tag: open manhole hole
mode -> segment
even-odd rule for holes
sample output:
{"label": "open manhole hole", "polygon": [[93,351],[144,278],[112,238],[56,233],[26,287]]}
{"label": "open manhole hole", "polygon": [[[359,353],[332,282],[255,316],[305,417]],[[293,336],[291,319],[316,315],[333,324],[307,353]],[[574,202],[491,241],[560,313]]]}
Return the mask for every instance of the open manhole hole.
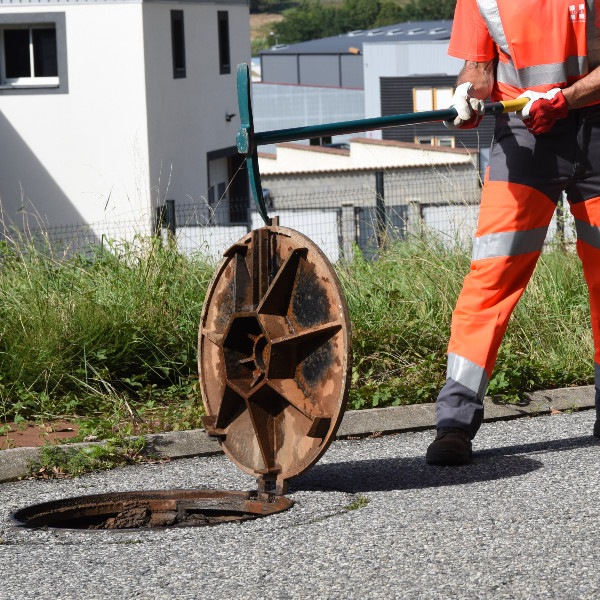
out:
{"label": "open manhole hole", "polygon": [[168,491],[142,491],[83,496],[38,504],[16,511],[12,516],[15,526],[23,529],[100,530],[128,530],[173,527],[190,527],[216,525],[221,523],[247,520],[282,512],[294,504],[289,498],[268,493],[228,491],[172,490]]}
{"label": "open manhole hole", "polygon": [[326,257],[312,241],[294,230],[272,225],[250,232],[227,250],[207,291],[199,331],[199,362],[200,384],[206,415],[203,420],[207,434],[217,439],[226,455],[243,471],[257,478],[258,492],[203,490],[142,491],[76,497],[30,506],[11,515],[16,527],[32,529],[87,530],[123,530],[199,526],[246,520],[277,513],[292,507],[293,501],[285,497],[287,482],[317,462],[334,438],[344,412],[349,388],[351,363],[350,322],[347,307],[337,275]]}

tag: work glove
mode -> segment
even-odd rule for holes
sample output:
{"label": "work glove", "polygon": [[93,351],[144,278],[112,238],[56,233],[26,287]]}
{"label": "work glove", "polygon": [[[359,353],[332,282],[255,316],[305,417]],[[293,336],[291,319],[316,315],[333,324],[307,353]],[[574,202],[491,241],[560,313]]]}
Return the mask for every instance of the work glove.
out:
{"label": "work glove", "polygon": [[444,121],[444,125],[450,130],[459,129],[470,129],[478,126],[482,119],[484,114],[484,101],[473,97],[474,88],[473,84],[469,82],[465,82],[456,87],[450,106],[456,109],[458,116],[451,121]]}
{"label": "work glove", "polygon": [[524,108],[516,113],[519,118],[523,120],[529,131],[535,135],[545,133],[551,130],[557,120],[567,117],[568,111],[567,103],[560,88],[553,88],[547,92],[541,93],[529,90],[520,95],[519,98],[528,98],[529,101]]}

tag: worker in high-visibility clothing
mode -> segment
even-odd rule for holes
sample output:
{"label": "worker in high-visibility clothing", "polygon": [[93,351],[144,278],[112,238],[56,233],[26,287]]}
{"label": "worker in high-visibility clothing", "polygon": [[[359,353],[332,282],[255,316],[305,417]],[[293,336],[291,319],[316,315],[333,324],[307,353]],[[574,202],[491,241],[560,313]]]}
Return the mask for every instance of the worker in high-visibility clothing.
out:
{"label": "worker in high-visibility clothing", "polygon": [[465,60],[452,101],[458,115],[447,127],[469,128],[477,126],[482,117],[483,99],[506,100],[524,96],[530,101],[519,113],[498,115],[483,190],[470,271],[466,277],[453,315],[448,353],[447,380],[436,402],[437,436],[427,450],[426,459],[429,464],[458,465],[471,461],[472,441],[483,420],[483,399],[510,315],[528,283],[542,249],[546,233],[560,196],[565,191],[576,226],[577,246],[589,292],[595,352],[596,421],[593,434],[600,438],[600,103],[600,1],[590,0],[583,4],[571,4],[564,0],[458,0],[448,53]]}

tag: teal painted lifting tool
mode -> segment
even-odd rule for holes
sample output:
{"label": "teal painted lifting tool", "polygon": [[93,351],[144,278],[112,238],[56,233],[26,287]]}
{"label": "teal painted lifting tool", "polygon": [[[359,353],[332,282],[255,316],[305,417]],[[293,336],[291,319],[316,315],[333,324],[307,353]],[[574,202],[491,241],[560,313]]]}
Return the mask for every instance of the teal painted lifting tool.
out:
{"label": "teal painted lifting tool", "polygon": [[[247,63],[237,65],[237,87],[239,110],[241,125],[236,137],[238,152],[245,155],[251,187],[256,206],[265,224],[270,226],[271,220],[268,216],[264,201],[258,163],[257,147],[261,145],[281,143],[318,137],[362,132],[397,126],[427,123],[454,119],[457,115],[456,109],[452,108],[333,123],[276,130],[256,133],[254,129],[251,100],[250,72]],[[529,100],[521,99],[486,104],[485,115],[492,115],[521,110]]]}

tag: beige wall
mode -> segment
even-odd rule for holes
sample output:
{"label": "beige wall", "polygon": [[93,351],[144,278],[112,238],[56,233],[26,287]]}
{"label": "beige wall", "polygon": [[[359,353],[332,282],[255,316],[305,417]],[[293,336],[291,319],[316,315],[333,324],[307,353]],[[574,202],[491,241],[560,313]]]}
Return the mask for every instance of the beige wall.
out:
{"label": "beige wall", "polygon": [[[355,206],[373,206],[376,200],[375,185],[375,170],[364,171],[356,170],[336,173],[301,173],[282,175],[278,174],[262,175],[263,187],[269,189],[274,202],[274,213],[281,208],[298,208],[312,207],[317,208],[338,207],[345,203]],[[413,201],[417,201],[423,204],[432,203],[465,203],[478,202],[480,195],[479,178],[477,170],[470,164],[446,165],[384,169],[385,203],[390,206],[406,204]]]}
{"label": "beige wall", "polygon": [[307,172],[322,172],[349,169],[383,169],[407,166],[429,166],[447,164],[474,164],[477,158],[476,154],[471,155],[465,149],[449,149],[437,147],[397,142],[356,138],[350,140],[350,151],[297,144],[278,144],[276,155],[259,156],[259,167],[262,175]]}

